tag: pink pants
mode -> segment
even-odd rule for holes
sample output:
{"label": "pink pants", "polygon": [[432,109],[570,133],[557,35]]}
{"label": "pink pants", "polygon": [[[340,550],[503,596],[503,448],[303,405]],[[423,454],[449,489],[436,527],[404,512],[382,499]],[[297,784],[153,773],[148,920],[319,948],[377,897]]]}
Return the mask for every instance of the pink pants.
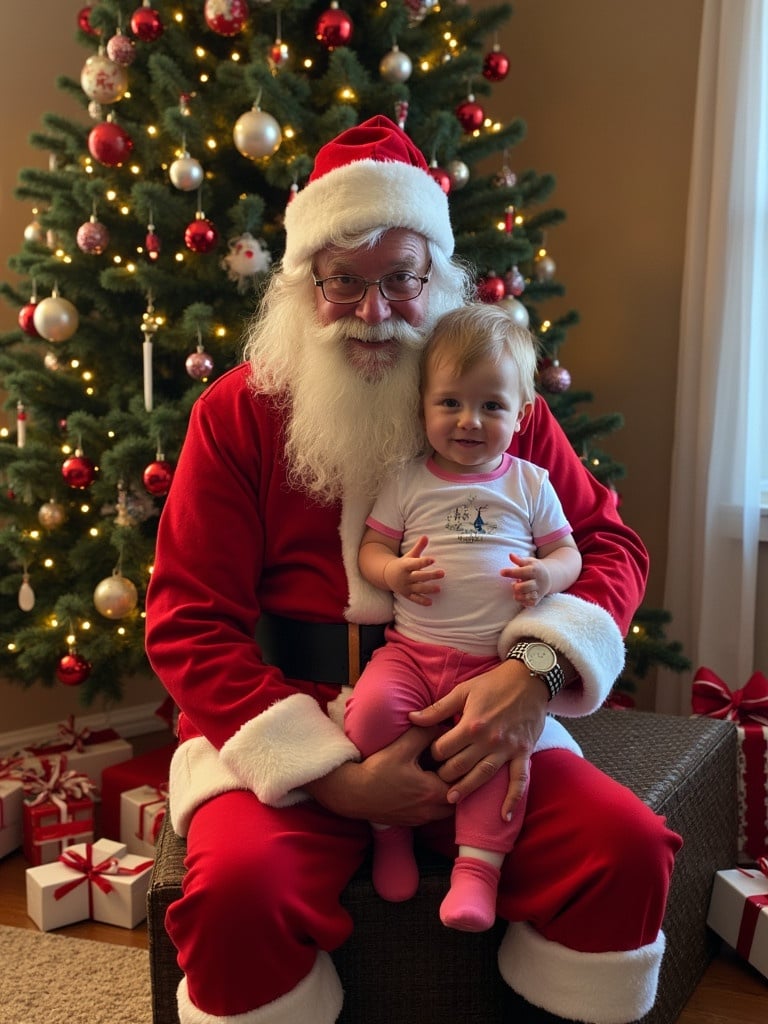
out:
{"label": "pink pants", "polygon": [[[346,733],[365,757],[388,745],[410,727],[408,712],[426,707],[451,692],[457,684],[488,671],[499,664],[498,656],[471,655],[451,647],[415,642],[388,628],[386,644],[376,650],[360,677],[346,706],[344,725]],[[456,843],[505,854],[511,849],[523,823],[525,799],[519,801],[510,822],[502,820],[501,807],[508,788],[509,773],[503,768],[496,775],[457,806],[455,818]]]}
{"label": "pink pants", "polygon": [[[367,822],[341,819],[311,801],[280,809],[263,806],[251,792],[231,791],[207,801],[194,813],[189,832],[183,895],[167,912],[167,929],[178,951],[192,1003],[211,1016],[237,1015],[258,1008],[294,989],[314,966],[317,948],[331,952],[349,937],[353,923],[338,898],[363,859],[371,836]],[[655,942],[661,926],[674,859],[681,840],[631,792],[576,755],[566,750],[548,750],[535,754],[524,828],[502,868],[498,900],[498,915],[510,921],[527,921],[543,938],[581,952],[630,951]],[[418,830],[421,841],[454,858],[454,823],[451,818]]]}

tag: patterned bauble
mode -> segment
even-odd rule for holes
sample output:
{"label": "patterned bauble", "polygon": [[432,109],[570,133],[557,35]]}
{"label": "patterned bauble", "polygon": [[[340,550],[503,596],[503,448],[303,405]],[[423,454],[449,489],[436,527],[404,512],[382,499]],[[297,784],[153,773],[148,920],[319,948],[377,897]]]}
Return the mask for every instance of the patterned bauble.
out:
{"label": "patterned bauble", "polygon": [[455,113],[464,132],[469,133],[479,129],[483,124],[485,117],[482,107],[470,96],[455,108]]}
{"label": "patterned bauble", "polygon": [[64,685],[73,686],[82,684],[89,676],[92,670],[92,665],[81,655],[72,650],[60,659],[55,670],[56,678]]}
{"label": "patterned bauble", "polygon": [[338,1],[334,0],[329,8],[318,17],[315,27],[315,38],[328,50],[332,50],[337,47],[346,45],[350,42],[353,32],[353,23],[349,14],[339,8]]}
{"label": "patterned bauble", "polygon": [[168,494],[174,473],[174,465],[158,455],[158,458],[147,466],[143,473],[143,483],[147,492],[155,496],[164,496]]}
{"label": "patterned bauble", "polygon": [[90,220],[81,225],[76,234],[76,241],[79,249],[86,254],[101,255],[109,244],[109,233],[106,227],[92,215]]}
{"label": "patterned bauble", "polygon": [[430,165],[428,172],[446,195],[450,193],[451,187],[451,180],[450,176],[446,170],[434,163]]}
{"label": "patterned bauble", "polygon": [[64,505],[54,499],[52,499],[43,504],[38,511],[38,521],[45,529],[52,530],[56,529],[62,525],[67,520],[67,513]]}
{"label": "patterned bauble", "polygon": [[526,307],[519,300],[512,296],[508,296],[500,303],[510,316],[513,321],[520,326],[525,328],[529,327],[530,319],[528,311]]}
{"label": "patterned bauble", "polygon": [[205,0],[204,11],[204,16],[207,26],[216,33],[225,37],[235,36],[241,32],[247,23],[248,17],[248,6],[246,0]]}
{"label": "patterned bauble", "polygon": [[196,351],[190,354],[185,361],[185,367],[186,371],[191,378],[198,381],[206,381],[210,376],[214,367],[214,361],[210,354],[200,347]]}
{"label": "patterned bauble", "polygon": [[108,41],[106,49],[107,55],[114,63],[124,67],[128,67],[132,65],[136,57],[136,47],[134,41],[122,33],[121,29],[118,27],[116,34]]}
{"label": "patterned bauble", "polygon": [[75,306],[69,300],[61,298],[55,290],[52,296],[41,300],[35,308],[33,318],[34,325],[39,335],[49,342],[58,343],[70,339],[75,333],[79,325],[79,315]]}
{"label": "patterned bauble", "polygon": [[510,269],[505,276],[505,280],[506,294],[517,297],[523,293],[525,289],[525,281],[524,277],[516,265]]}
{"label": "patterned bauble", "polygon": [[18,322],[19,326],[24,333],[32,337],[39,337],[39,334],[34,324],[34,314],[37,304],[36,300],[30,300],[30,302],[21,307],[18,314]]}
{"label": "patterned bauble", "polygon": [[470,178],[470,171],[467,165],[462,161],[457,159],[449,162],[446,168],[450,178],[453,190],[459,190],[467,184]]}
{"label": "patterned bauble", "polygon": [[571,385],[571,376],[568,370],[560,365],[557,360],[553,360],[551,364],[542,369],[539,375],[539,381],[543,389],[550,393],[562,393],[568,390]]}
{"label": "patterned bauble", "polygon": [[93,461],[78,450],[74,455],[65,460],[62,466],[62,475],[66,484],[72,489],[83,490],[88,488],[94,481],[96,474],[96,467]]}
{"label": "patterned bauble", "polygon": [[169,176],[173,186],[182,191],[195,191],[203,181],[204,173],[203,168],[199,161],[191,157],[186,151],[183,156],[173,161],[169,169]]}
{"label": "patterned bauble", "polygon": [[103,165],[113,167],[120,167],[130,155],[134,146],[133,140],[124,129],[112,121],[108,120],[95,126],[88,135],[88,148],[93,158]]}
{"label": "patterned bauble", "polygon": [[500,82],[507,76],[510,66],[509,58],[501,51],[498,45],[495,45],[493,49],[484,59],[482,69],[483,76],[489,81],[496,83]]}
{"label": "patterned bauble", "polygon": [[411,76],[413,69],[412,61],[408,55],[399,50],[399,47],[395,44],[392,48],[380,61],[379,70],[382,78],[389,83],[393,84],[406,82]]}
{"label": "patterned bauble", "polygon": [[163,33],[164,28],[158,11],[153,9],[149,5],[149,0],[144,0],[144,4],[133,13],[130,20],[131,32],[143,42],[152,42],[157,40]]}
{"label": "patterned bauble", "polygon": [[485,303],[496,303],[502,300],[505,294],[505,287],[503,278],[493,274],[478,279],[476,288],[478,300]]}
{"label": "patterned bauble", "polygon": [[257,104],[252,109],[241,115],[236,122],[233,129],[233,137],[236,148],[244,156],[250,159],[257,159],[269,156],[276,152],[282,141],[282,134],[280,126],[274,117],[267,113],[260,110]]}
{"label": "patterned bauble", "polygon": [[194,221],[187,226],[184,236],[185,244],[190,251],[197,253],[209,253],[216,247],[218,240],[218,232],[214,224],[203,215],[199,213]]}
{"label": "patterned bauble", "polygon": [[138,591],[131,580],[123,576],[116,570],[113,575],[104,579],[96,586],[93,596],[94,605],[97,611],[106,618],[115,619],[120,619],[130,614],[136,607],[138,603]]}
{"label": "patterned bauble", "polygon": [[87,59],[81,73],[81,86],[86,95],[92,100],[100,104],[110,104],[118,101],[124,96],[128,86],[128,78],[126,68],[113,61],[102,52],[91,56]]}
{"label": "patterned bauble", "polygon": [[254,238],[248,231],[240,236],[229,241],[229,253],[222,258],[221,264],[223,268],[227,270],[228,278],[236,283],[240,292],[245,291],[249,284],[254,284],[257,275],[265,273],[271,265],[271,253],[263,240]]}

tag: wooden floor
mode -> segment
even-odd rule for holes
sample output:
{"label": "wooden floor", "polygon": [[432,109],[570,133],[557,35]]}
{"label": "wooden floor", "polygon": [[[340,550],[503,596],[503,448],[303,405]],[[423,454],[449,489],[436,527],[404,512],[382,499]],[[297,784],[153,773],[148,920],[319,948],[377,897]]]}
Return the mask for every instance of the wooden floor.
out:
{"label": "wooden floor", "polygon": [[[678,1024],[768,1024],[768,981],[725,946],[709,967],[698,987],[678,1020]],[[36,925],[26,915],[25,870],[29,866],[20,851],[0,860],[0,924],[14,927],[36,929]],[[139,948],[147,948],[146,925],[129,930],[90,921],[84,921],[59,930],[57,934]],[[132,739],[135,754],[167,743],[167,734],[153,734],[148,737]]]}

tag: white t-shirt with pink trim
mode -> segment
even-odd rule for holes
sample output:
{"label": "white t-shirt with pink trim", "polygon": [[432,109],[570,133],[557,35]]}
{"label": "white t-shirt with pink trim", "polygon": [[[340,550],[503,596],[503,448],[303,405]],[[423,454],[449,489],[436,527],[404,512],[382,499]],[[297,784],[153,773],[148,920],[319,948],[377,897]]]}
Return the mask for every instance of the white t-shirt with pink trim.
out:
{"label": "white t-shirt with pink trim", "polygon": [[573,532],[546,470],[505,453],[498,469],[488,474],[451,474],[438,467],[431,455],[415,460],[384,486],[366,522],[368,526],[400,542],[400,552],[408,551],[422,535],[430,538],[425,552],[445,574],[430,607],[423,607],[395,595],[395,628],[413,640],[454,647],[473,654],[492,655],[496,650],[499,633],[522,607],[512,598],[512,581],[500,575],[501,568],[510,566],[509,551],[521,557],[535,556],[537,548]]}

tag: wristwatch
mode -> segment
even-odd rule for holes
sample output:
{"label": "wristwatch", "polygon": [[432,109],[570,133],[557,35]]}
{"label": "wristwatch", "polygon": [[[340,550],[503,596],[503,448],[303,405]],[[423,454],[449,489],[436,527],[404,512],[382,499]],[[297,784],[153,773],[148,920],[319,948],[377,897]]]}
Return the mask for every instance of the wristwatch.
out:
{"label": "wristwatch", "polygon": [[544,681],[549,691],[549,700],[553,699],[565,685],[565,679],[563,671],[558,662],[556,653],[550,645],[540,641],[522,641],[515,644],[506,655],[506,659],[521,660],[531,673]]}

